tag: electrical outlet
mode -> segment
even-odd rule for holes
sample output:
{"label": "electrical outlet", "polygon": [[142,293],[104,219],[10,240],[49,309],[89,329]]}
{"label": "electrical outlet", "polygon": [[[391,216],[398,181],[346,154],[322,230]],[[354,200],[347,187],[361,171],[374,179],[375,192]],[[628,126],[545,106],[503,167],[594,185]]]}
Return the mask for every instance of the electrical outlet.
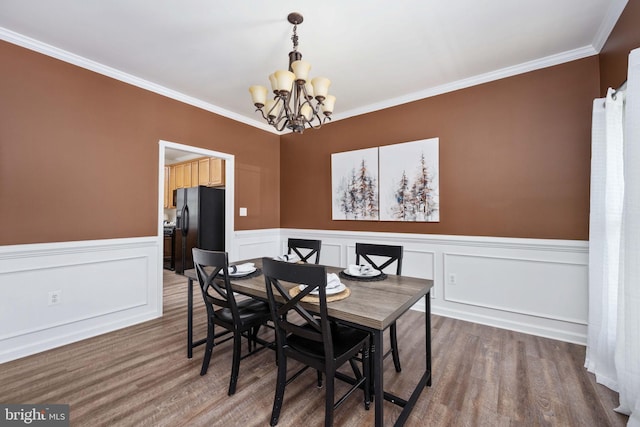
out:
{"label": "electrical outlet", "polygon": [[49,291],[48,294],[48,306],[60,304],[61,300],[61,295],[62,291],[60,290],[55,290],[53,291]]}
{"label": "electrical outlet", "polygon": [[457,283],[457,278],[456,274],[452,273],[451,272],[448,276],[448,281],[449,285],[456,285]]}

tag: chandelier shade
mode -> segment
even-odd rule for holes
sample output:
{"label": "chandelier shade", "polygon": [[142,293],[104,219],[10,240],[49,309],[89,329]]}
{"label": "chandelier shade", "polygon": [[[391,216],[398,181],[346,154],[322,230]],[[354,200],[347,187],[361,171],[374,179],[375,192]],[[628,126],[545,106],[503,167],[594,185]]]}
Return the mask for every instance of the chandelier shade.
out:
{"label": "chandelier shade", "polygon": [[289,65],[288,70],[278,70],[268,76],[272,93],[271,98],[268,90],[265,86],[255,85],[249,88],[253,104],[267,122],[280,132],[286,128],[296,133],[303,133],[305,128],[318,128],[331,119],[336,100],[335,96],[328,94],[331,81],[325,77],[317,77],[310,79],[309,74],[312,67],[309,62],[302,60],[302,55],[298,50],[297,25],[303,22],[303,17],[298,13],[290,13],[287,18],[290,23],[294,25],[292,39],[293,49],[289,54]]}

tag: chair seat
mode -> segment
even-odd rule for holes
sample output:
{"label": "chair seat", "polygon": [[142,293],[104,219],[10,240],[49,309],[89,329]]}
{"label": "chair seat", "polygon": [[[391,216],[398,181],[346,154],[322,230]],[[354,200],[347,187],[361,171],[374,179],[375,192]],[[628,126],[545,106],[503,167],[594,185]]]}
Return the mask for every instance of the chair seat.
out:
{"label": "chair seat", "polygon": [[[343,354],[356,347],[362,345],[358,344],[368,336],[368,332],[356,329],[344,325],[332,324],[332,336],[334,352],[334,357],[338,358]],[[298,336],[292,336],[287,339],[287,343],[292,349],[309,356],[316,358],[324,359],[324,347],[322,342],[315,341]]]}
{"label": "chair seat", "polygon": [[[252,322],[263,322],[265,317],[270,315],[269,307],[267,303],[255,299],[251,299],[237,303],[238,307],[239,319],[244,325]],[[216,317],[223,321],[232,323],[233,319],[231,310],[227,308],[223,308],[216,311]]]}
{"label": "chair seat", "polygon": [[249,298],[245,300],[238,301],[237,305],[240,310],[243,310],[259,312],[269,312],[269,307],[267,302],[258,300],[253,298]]}

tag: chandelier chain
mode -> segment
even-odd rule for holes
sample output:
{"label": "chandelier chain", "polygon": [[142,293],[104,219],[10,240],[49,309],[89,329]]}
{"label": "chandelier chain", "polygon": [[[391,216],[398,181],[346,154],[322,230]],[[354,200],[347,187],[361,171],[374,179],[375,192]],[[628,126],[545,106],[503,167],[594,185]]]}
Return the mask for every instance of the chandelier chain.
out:
{"label": "chandelier chain", "polygon": [[298,40],[297,29],[297,25],[294,25],[293,28],[293,34],[291,38],[291,39],[293,43],[293,50],[296,51],[297,51],[298,47]]}

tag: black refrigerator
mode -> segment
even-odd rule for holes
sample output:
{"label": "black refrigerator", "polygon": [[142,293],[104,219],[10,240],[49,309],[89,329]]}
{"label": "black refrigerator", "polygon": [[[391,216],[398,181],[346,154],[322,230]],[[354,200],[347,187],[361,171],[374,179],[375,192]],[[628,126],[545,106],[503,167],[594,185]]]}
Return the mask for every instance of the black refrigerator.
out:
{"label": "black refrigerator", "polygon": [[220,251],[225,251],[225,189],[198,186],[198,187],[176,189],[174,195],[176,203],[175,258],[175,272],[181,274],[186,270],[194,267],[193,263],[192,248]]}

